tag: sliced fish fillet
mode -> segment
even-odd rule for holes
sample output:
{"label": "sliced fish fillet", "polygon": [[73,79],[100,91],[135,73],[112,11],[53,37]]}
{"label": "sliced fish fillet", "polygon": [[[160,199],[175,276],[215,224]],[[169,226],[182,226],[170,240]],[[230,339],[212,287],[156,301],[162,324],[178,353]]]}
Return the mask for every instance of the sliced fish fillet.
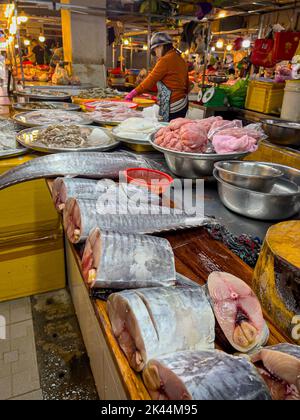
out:
{"label": "sliced fish fillet", "polygon": [[176,277],[174,254],[170,244],[166,239],[149,236],[128,234],[124,234],[113,232],[101,231],[96,229],[91,237],[87,242],[83,256],[82,263],[82,269],[84,278],[87,284],[92,288],[133,289],[147,287],[170,286],[175,285]]}
{"label": "sliced fish fillet", "polygon": [[154,288],[125,291],[111,295],[108,300],[108,311],[114,334],[126,356],[132,368],[138,372],[142,371],[148,360],[169,353],[185,350],[214,349],[215,322],[213,313],[203,289],[197,286],[193,287],[186,287]]}
{"label": "sliced fish fillet", "polygon": [[256,296],[249,286],[240,279],[228,273],[214,272],[208,277],[208,289],[216,318],[223,332],[233,348],[241,352],[247,353],[257,347],[266,344],[269,336],[268,328],[263,316],[261,306]]}
{"label": "sliced fish fillet", "polygon": [[164,214],[161,207],[155,205],[149,206],[143,204],[137,207],[128,203],[129,206],[117,208],[115,204],[107,207],[103,214],[99,209],[97,200],[69,199],[66,204],[64,214],[64,226],[69,240],[73,243],[85,242],[92,229],[97,227],[104,230],[115,231],[122,233],[147,234],[160,233],[160,232],[193,228],[215,223],[214,219],[198,216],[190,216],[186,214],[177,214],[171,209],[167,209],[168,214]]}
{"label": "sliced fish fillet", "polygon": [[150,360],[143,373],[144,382],[151,396],[155,400],[264,400],[272,399],[264,382],[254,367],[248,360],[243,357],[234,357],[220,351],[208,350],[194,352],[192,351],[186,351],[166,355]]}
{"label": "sliced fish fillet", "polygon": [[273,399],[276,400],[300,400],[300,348],[299,346],[286,343],[264,348],[252,356],[252,362],[256,365],[259,372],[262,376],[269,388]]}
{"label": "sliced fish fillet", "polygon": [[103,181],[87,179],[75,178],[69,178],[65,177],[55,179],[52,188],[52,197],[56,208],[60,213],[64,210],[66,202],[70,198],[93,199],[103,193],[107,192],[108,188],[115,183],[111,180],[103,180]]}

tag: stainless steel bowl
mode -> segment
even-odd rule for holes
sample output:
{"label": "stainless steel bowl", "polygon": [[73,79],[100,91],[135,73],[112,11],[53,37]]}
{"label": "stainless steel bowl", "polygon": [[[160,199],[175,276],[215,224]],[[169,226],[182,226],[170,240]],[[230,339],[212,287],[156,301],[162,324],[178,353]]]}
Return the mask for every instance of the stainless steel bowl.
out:
{"label": "stainless steel bowl", "polygon": [[284,177],[277,180],[270,193],[262,193],[240,188],[230,184],[224,181],[219,177],[217,168],[214,171],[214,175],[218,182],[218,189],[220,198],[225,207],[236,213],[253,219],[262,220],[282,220],[287,219],[299,213],[300,209],[300,171],[295,169],[279,165],[268,164],[278,169],[283,171]]}
{"label": "stainless steel bowl", "polygon": [[224,181],[236,186],[260,192],[270,192],[276,180],[283,176],[283,172],[278,169],[269,166],[259,162],[247,162],[229,161],[227,162],[219,162],[215,164],[215,167],[218,171],[220,178]]}
{"label": "stainless steel bowl", "polygon": [[175,174],[180,177],[192,179],[197,179],[205,177],[212,177],[215,163],[217,162],[229,160],[229,161],[242,159],[249,155],[249,152],[226,154],[207,154],[191,153],[179,152],[163,148],[155,144],[154,137],[156,135],[152,135],[149,143],[157,150],[164,154],[169,169]]}
{"label": "stainless steel bowl", "polygon": [[289,145],[300,146],[300,123],[290,122],[282,120],[270,119],[265,119],[267,120],[262,120],[264,132],[269,136],[269,141],[275,144],[284,145],[288,146]]}

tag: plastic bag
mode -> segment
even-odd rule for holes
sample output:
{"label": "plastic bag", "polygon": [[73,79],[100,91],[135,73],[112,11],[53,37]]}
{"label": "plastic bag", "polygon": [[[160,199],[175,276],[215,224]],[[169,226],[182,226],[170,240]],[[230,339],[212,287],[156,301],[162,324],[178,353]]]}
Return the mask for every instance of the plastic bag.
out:
{"label": "plastic bag", "polygon": [[243,128],[243,124],[241,120],[234,120],[232,121],[224,120],[222,121],[216,121],[212,126],[208,133],[208,136],[209,140],[212,140],[214,136],[218,134],[220,132],[226,129],[237,128]]}
{"label": "plastic bag", "polygon": [[233,86],[227,87],[225,88],[229,102],[230,106],[238,108],[244,108],[246,99],[249,81],[248,79],[240,79],[240,80],[236,82]]}
{"label": "plastic bag", "polygon": [[158,105],[154,105],[154,106],[146,108],[142,111],[142,114],[143,118],[149,119],[157,122],[158,120],[159,122],[159,107]]}
{"label": "plastic bag", "polygon": [[264,131],[261,123],[253,123],[246,126],[245,125],[245,129],[248,131],[248,135],[252,136],[250,135],[252,134],[253,136],[253,132],[257,132],[259,135],[259,140],[266,140],[268,137]]}

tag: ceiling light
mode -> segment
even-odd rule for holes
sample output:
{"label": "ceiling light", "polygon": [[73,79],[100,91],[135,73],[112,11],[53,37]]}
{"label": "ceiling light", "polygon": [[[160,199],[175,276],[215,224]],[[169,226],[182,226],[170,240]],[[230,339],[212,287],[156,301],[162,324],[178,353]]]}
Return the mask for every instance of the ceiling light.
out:
{"label": "ceiling light", "polygon": [[251,45],[251,41],[247,39],[245,39],[242,43],[242,47],[245,48],[249,48]]}
{"label": "ceiling light", "polygon": [[147,45],[143,45],[143,50],[146,51],[148,50],[148,46]]}
{"label": "ceiling light", "polygon": [[26,46],[30,46],[31,43],[30,40],[26,39],[24,41],[24,45]]}
{"label": "ceiling light", "polygon": [[233,47],[234,46],[230,44],[226,46],[226,50],[228,51],[232,51]]}
{"label": "ceiling light", "polygon": [[222,49],[224,45],[224,41],[223,40],[219,40],[216,44],[216,46],[218,49]]}
{"label": "ceiling light", "polygon": [[46,39],[45,36],[41,35],[39,37],[39,41],[42,43],[44,43]]}
{"label": "ceiling light", "polygon": [[223,11],[219,13],[218,16],[220,18],[225,18],[226,17],[226,13],[227,12]]}
{"label": "ceiling light", "polygon": [[28,21],[28,17],[25,14],[23,10],[20,15],[17,18],[18,25],[20,25],[22,23],[26,23]]}
{"label": "ceiling light", "polygon": [[211,49],[212,53],[213,52],[217,49],[216,48],[214,45]]}

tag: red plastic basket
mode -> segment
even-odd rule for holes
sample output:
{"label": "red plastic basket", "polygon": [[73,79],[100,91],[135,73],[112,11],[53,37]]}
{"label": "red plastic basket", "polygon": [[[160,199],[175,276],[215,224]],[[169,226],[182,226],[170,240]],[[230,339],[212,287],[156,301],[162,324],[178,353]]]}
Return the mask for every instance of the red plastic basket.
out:
{"label": "red plastic basket", "polygon": [[162,194],[173,184],[174,180],[173,178],[165,173],[159,171],[142,168],[132,168],[124,171],[124,175],[126,179],[126,182],[132,184],[146,188],[147,188],[154,193],[158,194]]}

